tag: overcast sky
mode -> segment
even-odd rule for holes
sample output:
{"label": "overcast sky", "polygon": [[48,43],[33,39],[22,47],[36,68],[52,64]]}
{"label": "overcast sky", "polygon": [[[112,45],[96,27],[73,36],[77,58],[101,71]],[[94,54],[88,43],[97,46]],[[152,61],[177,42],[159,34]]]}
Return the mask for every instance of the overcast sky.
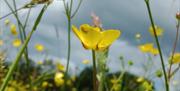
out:
{"label": "overcast sky", "polygon": [[[151,42],[155,43],[153,37],[149,34],[148,30],[150,23],[147,11],[144,0],[84,0],[80,9],[76,17],[72,20],[74,25],[79,26],[85,23],[91,24],[92,22],[90,16],[92,12],[96,13],[100,18],[103,24],[103,29],[117,29],[121,30],[122,34],[120,38],[110,47],[109,66],[111,69],[111,71],[117,71],[120,69],[120,65],[119,56],[123,56],[127,60],[133,60],[136,64],[130,68],[130,72],[137,74],[143,74],[144,72],[142,65],[147,62],[147,55],[145,55],[138,50],[137,46],[144,43]],[[63,61],[64,65],[66,63],[67,49],[67,21],[65,15],[62,1],[58,0],[54,0],[54,1],[47,10],[37,30],[34,34],[29,44],[30,54],[31,57],[36,60],[43,60],[44,55],[37,53],[34,48],[34,44],[39,43],[43,44],[47,48],[48,52],[50,58],[54,58],[54,59]],[[180,10],[180,0],[150,0],[153,15],[156,25],[161,26],[165,31],[162,37],[160,37],[160,41],[162,46],[165,61],[167,66],[167,59],[171,51],[175,37],[176,29],[176,22],[175,15],[179,8]],[[87,59],[91,60],[91,52],[84,49],[79,41],[76,36],[72,32],[72,40],[71,65],[80,67],[80,69],[84,69],[84,65],[82,64],[82,60]],[[36,18],[42,6],[41,5],[32,9],[30,20],[29,19],[27,31],[30,31],[34,21]],[[0,17],[6,14],[10,11],[4,2],[1,0],[0,3]],[[155,56],[153,60],[155,64],[153,68],[161,69],[161,66],[157,66],[160,64],[159,56]],[[13,59],[16,54],[17,49],[10,49],[11,51],[9,55],[9,59]],[[134,37],[136,33],[142,33],[142,39],[138,43]],[[8,29],[4,24],[4,20],[1,20],[0,23],[1,30],[4,31]],[[17,0],[18,7],[20,7],[29,1],[21,0]],[[27,10],[21,10],[19,13],[23,20],[24,16],[27,14]],[[163,84],[160,79],[153,79],[156,83],[157,86]],[[59,34],[59,39],[57,39],[55,29],[55,25],[58,30]],[[7,17],[12,21],[10,22],[16,23],[16,22],[13,16]],[[178,42],[177,48],[176,52],[180,52],[180,42]],[[4,39],[4,37],[6,38],[8,33],[5,32],[0,38]],[[73,8],[77,7],[77,3],[76,1]],[[177,76],[175,79],[180,83],[180,81]],[[157,91],[163,90],[161,85],[161,88],[158,88]],[[13,39],[11,36],[9,40]],[[180,75],[180,72],[177,73]],[[0,48],[1,49],[5,47]]]}

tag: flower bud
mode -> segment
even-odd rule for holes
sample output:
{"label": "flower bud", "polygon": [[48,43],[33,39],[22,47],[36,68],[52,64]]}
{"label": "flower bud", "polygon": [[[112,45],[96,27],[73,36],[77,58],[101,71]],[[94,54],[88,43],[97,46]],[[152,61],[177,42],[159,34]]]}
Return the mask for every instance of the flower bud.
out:
{"label": "flower bud", "polygon": [[180,20],[180,12],[177,12],[176,15],[176,19],[179,20]]}

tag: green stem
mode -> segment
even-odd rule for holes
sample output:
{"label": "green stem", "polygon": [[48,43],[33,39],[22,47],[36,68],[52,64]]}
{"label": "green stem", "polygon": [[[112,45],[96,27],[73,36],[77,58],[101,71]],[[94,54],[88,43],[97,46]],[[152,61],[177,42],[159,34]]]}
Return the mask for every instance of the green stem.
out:
{"label": "green stem", "polygon": [[20,51],[19,50],[18,54],[10,67],[10,68],[6,76],[0,89],[0,91],[4,91],[6,86],[7,86],[8,82],[9,82],[10,78],[12,75],[18,63],[19,62],[22,55],[24,51],[30,40],[33,33],[36,29],[38,25],[39,24],[41,19],[44,12],[47,7],[47,5],[45,5],[42,9],[40,13],[39,14],[38,18],[37,18],[31,31],[28,35],[26,40],[25,41],[25,42],[22,47]]}
{"label": "green stem", "polygon": [[76,10],[73,14],[72,16],[72,14],[73,0],[70,1],[70,6],[69,8],[68,4],[65,3],[65,0],[63,0],[64,7],[65,9],[66,15],[68,22],[68,46],[67,59],[66,71],[65,74],[69,73],[68,72],[69,66],[70,57],[71,53],[70,55],[71,51],[71,21],[72,19],[75,15],[79,9],[82,2],[82,0],[80,1]]}
{"label": "green stem", "polygon": [[176,32],[176,36],[175,41],[173,46],[172,55],[170,61],[170,67],[168,73],[168,79],[170,83],[171,75],[171,71],[173,63],[171,62],[173,61],[176,48],[178,42],[179,34],[180,20],[178,20],[177,27],[175,28],[177,28]]}
{"label": "green stem", "polygon": [[97,87],[98,87],[96,82],[97,80],[96,76],[97,72],[96,65],[96,55],[94,50],[92,50],[92,54],[93,66],[93,91],[97,91]]}
{"label": "green stem", "polygon": [[[65,82],[66,84],[68,78],[67,75],[68,77],[69,66],[70,60],[71,46],[71,20],[72,19],[68,18],[68,46],[67,59],[66,69],[65,74]],[[64,90],[62,91],[65,91],[66,90],[66,86],[64,85],[62,89]]]}
{"label": "green stem", "polygon": [[96,52],[96,56],[97,68],[95,69],[99,69],[98,70],[97,74],[99,78],[98,81],[98,91],[104,91],[105,90],[106,80],[105,82],[106,78],[107,68],[106,62],[107,64],[108,53],[108,49],[107,49],[103,51]]}
{"label": "green stem", "polygon": [[70,57],[71,49],[71,19],[68,19],[68,48],[67,59],[66,72],[67,75],[69,68]]}
{"label": "green stem", "polygon": [[[14,11],[13,9],[7,0],[4,0],[7,5],[12,12],[14,13],[13,14],[15,17],[18,23],[18,26],[20,34],[21,41],[23,41],[22,29],[21,31],[22,24],[18,17],[17,12],[14,12],[13,11]],[[16,5],[15,4],[15,2],[13,0],[13,5]],[[15,7],[15,10],[16,11],[16,6],[13,7]],[[20,28],[20,26],[21,26],[21,27]]]}
{"label": "green stem", "polygon": [[[19,16],[17,12],[14,13],[14,15],[17,21],[18,21],[18,25],[20,33],[22,43],[24,43],[24,42],[26,38],[26,34],[25,30],[27,22],[29,18],[30,11],[29,9],[28,14],[26,18],[24,26],[23,25],[19,18]],[[24,52],[24,56],[27,63],[27,68],[29,64],[28,50],[26,49],[28,49],[28,45],[27,45]],[[17,10],[16,3],[16,2],[17,1],[13,0],[13,5],[15,10]],[[12,10],[12,12],[13,12],[13,11]]]}
{"label": "green stem", "polygon": [[0,20],[1,20],[9,16],[10,15],[23,9],[25,7],[20,7],[22,8],[16,9],[16,10],[9,13],[1,17],[0,16]]}
{"label": "green stem", "polygon": [[170,77],[174,76],[175,73],[176,75],[176,71],[177,73],[180,68],[180,63],[179,66],[171,73],[169,77],[172,78]]}
{"label": "green stem", "polygon": [[[66,4],[65,0],[63,0],[64,7],[65,9],[66,17],[68,21],[68,44],[67,57],[67,61],[65,75],[65,83],[67,80],[67,75],[69,70],[69,66],[71,53],[71,23],[72,17],[71,16],[73,4],[73,0],[70,0],[70,7],[68,3]],[[64,87],[63,87],[64,89],[66,88]]]}
{"label": "green stem", "polygon": [[166,72],[165,66],[162,53],[159,41],[157,36],[155,27],[152,15],[149,3],[149,0],[145,0],[146,5],[148,10],[149,17],[151,22],[152,28],[153,26],[153,31],[155,35],[155,40],[160,54],[161,64],[163,71],[165,81],[166,91],[169,91],[169,85]]}
{"label": "green stem", "polygon": [[[14,11],[18,10],[17,9],[15,0],[13,0],[13,5],[15,10],[13,10],[13,9],[7,0],[5,0],[5,1],[8,6],[13,13],[13,14],[15,17],[18,23],[18,26],[20,34],[21,41],[24,43],[24,41],[26,38],[26,34],[25,30],[27,22],[29,18],[30,10],[28,12],[28,17],[27,15],[26,20],[24,26],[23,25],[19,18],[18,13],[17,12],[13,12]],[[28,47],[27,45],[24,52],[24,56],[27,63],[27,68],[29,64],[28,49],[27,51]]]}
{"label": "green stem", "polygon": [[82,3],[82,0],[80,0],[78,6],[74,12],[72,13],[71,18],[73,18],[77,13]]}

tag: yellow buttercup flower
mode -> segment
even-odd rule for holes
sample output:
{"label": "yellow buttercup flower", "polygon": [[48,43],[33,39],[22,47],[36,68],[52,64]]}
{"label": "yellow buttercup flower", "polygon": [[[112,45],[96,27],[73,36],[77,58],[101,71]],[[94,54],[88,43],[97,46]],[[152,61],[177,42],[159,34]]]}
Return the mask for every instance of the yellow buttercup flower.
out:
{"label": "yellow buttercup flower", "polygon": [[10,27],[11,34],[15,36],[19,33],[17,32],[15,24],[12,24]]}
{"label": "yellow buttercup flower", "polygon": [[13,46],[16,47],[20,47],[21,45],[22,44],[20,39],[14,39],[12,43]]}
{"label": "yellow buttercup flower", "polygon": [[41,60],[37,62],[38,65],[42,65],[43,64],[43,60],[42,62]]}
{"label": "yellow buttercup flower", "polygon": [[100,28],[96,27],[93,27],[87,24],[84,24],[80,26],[80,30],[78,30],[78,28],[74,26],[72,26],[72,29],[73,31],[80,40],[82,43],[85,49],[96,50],[103,50],[109,47],[120,35],[120,31],[118,30],[111,30],[101,31]]}
{"label": "yellow buttercup flower", "polygon": [[72,90],[73,91],[78,91],[77,88],[73,87]]}
{"label": "yellow buttercup flower", "polygon": [[4,43],[4,41],[2,40],[0,40],[0,45],[1,47]]}
{"label": "yellow buttercup flower", "polygon": [[74,83],[76,80],[76,76],[74,74],[72,77],[71,75],[71,79]]}
{"label": "yellow buttercup flower", "polygon": [[171,82],[173,83],[172,84],[176,86],[180,83],[176,80],[175,80]]}
{"label": "yellow buttercup flower", "polygon": [[[157,36],[162,36],[162,35],[164,31],[163,29],[155,25],[155,28]],[[155,34],[153,30],[153,28],[154,27],[150,26],[149,31],[151,35],[155,36]]]}
{"label": "yellow buttercup flower", "polygon": [[150,52],[150,53],[154,55],[158,55],[159,54],[159,50],[156,48],[152,48]]}
{"label": "yellow buttercup flower", "polygon": [[136,82],[140,83],[144,81],[144,77],[138,77],[136,80]]}
{"label": "yellow buttercup flower", "polygon": [[148,43],[144,44],[137,47],[139,48],[141,52],[145,53],[149,53],[153,55],[158,55],[159,54],[159,50],[156,48],[154,48],[153,43]]}
{"label": "yellow buttercup flower", "polygon": [[54,81],[57,87],[58,86],[62,86],[64,83],[64,78],[63,80],[64,74],[60,72],[59,72],[55,74]]}
{"label": "yellow buttercup flower", "polygon": [[43,89],[44,88],[48,87],[48,82],[46,81],[45,80],[42,84]]}
{"label": "yellow buttercup flower", "polygon": [[[175,64],[179,64],[180,62],[180,53],[175,53],[173,57],[173,58],[172,63]],[[172,57],[168,58],[171,59]]]}
{"label": "yellow buttercup flower", "polygon": [[71,80],[67,80],[66,84],[69,86],[72,86],[72,81]]}
{"label": "yellow buttercup flower", "polygon": [[119,91],[121,87],[120,87],[119,83],[120,85],[120,80],[117,78],[113,78],[109,81],[112,83],[111,91]]}
{"label": "yellow buttercup flower", "polygon": [[137,33],[135,36],[136,39],[140,39],[141,38],[141,34]]}
{"label": "yellow buttercup flower", "polygon": [[44,50],[44,46],[41,44],[37,44],[36,43],[35,48],[38,52],[42,52]]}
{"label": "yellow buttercup flower", "polygon": [[83,60],[82,63],[85,64],[89,64],[91,62],[88,60]]}
{"label": "yellow buttercup flower", "polygon": [[145,80],[142,84],[143,88],[144,86],[145,91],[153,91],[153,84],[146,81]]}
{"label": "yellow buttercup flower", "polygon": [[148,43],[144,44],[137,47],[144,53],[150,52],[153,47],[153,43]]}
{"label": "yellow buttercup flower", "polygon": [[7,19],[4,21],[5,25],[9,25],[10,23],[10,21],[11,20]]}
{"label": "yellow buttercup flower", "polygon": [[56,67],[58,71],[63,71],[64,73],[65,69],[64,65],[63,65],[59,63],[58,64],[57,62]]}

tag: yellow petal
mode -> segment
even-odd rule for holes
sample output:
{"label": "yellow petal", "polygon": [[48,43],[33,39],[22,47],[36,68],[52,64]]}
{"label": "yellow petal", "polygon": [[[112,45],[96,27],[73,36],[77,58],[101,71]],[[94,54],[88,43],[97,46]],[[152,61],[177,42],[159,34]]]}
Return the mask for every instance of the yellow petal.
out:
{"label": "yellow petal", "polygon": [[0,40],[0,45],[1,47],[4,43],[4,41],[2,40]]}
{"label": "yellow petal", "polygon": [[41,60],[37,62],[38,65],[42,65],[43,64],[43,60],[42,62]]}
{"label": "yellow petal", "polygon": [[82,41],[82,35],[81,31],[79,31],[77,27],[73,25],[72,28],[73,31],[78,38]]}
{"label": "yellow petal", "polygon": [[81,39],[84,46],[86,46],[87,49],[91,49],[96,50],[97,49],[97,45],[101,39],[102,37],[101,33],[97,31],[95,31],[91,30],[93,31],[83,32],[82,33],[82,39]]}
{"label": "yellow petal", "polygon": [[85,64],[89,64],[91,62],[88,60],[83,60],[82,63]]}
{"label": "yellow petal", "polygon": [[21,44],[21,40],[19,39],[14,39],[12,43],[13,46],[15,47],[19,47]]}
{"label": "yellow petal", "polygon": [[64,65],[63,65],[59,63],[58,64],[57,62],[56,67],[58,71],[63,71],[64,73],[65,69]]}
{"label": "yellow petal", "polygon": [[82,32],[93,31],[91,30],[95,31],[98,31],[99,33],[100,29],[101,28],[96,27],[93,27],[88,24],[83,24],[80,26],[80,30],[84,31]]}
{"label": "yellow petal", "polygon": [[58,86],[62,86],[64,83],[64,78],[63,80],[64,74],[60,72],[59,72],[57,73],[56,73],[54,77],[54,81],[57,87]]}
{"label": "yellow petal", "polygon": [[119,30],[108,30],[101,32],[102,36],[102,38],[100,42],[98,44],[98,48],[99,50],[103,50],[110,46],[115,40],[117,40],[121,33]]}
{"label": "yellow petal", "polygon": [[136,82],[140,83],[138,82],[143,82],[144,81],[144,77],[138,77],[136,80]]}
{"label": "yellow petal", "polygon": [[150,52],[150,53],[154,55],[158,55],[159,54],[159,50],[156,48],[152,48]]}
{"label": "yellow petal", "polygon": [[44,88],[48,87],[48,84],[50,84],[46,81],[45,80],[42,84],[43,89]]}
{"label": "yellow petal", "polygon": [[16,28],[16,27],[13,23],[10,27],[11,33],[12,35],[16,36],[18,34]]}
{"label": "yellow petal", "polygon": [[5,22],[5,25],[9,25],[10,24],[10,20],[8,19],[7,19],[3,22]]}
{"label": "yellow petal", "polygon": [[153,47],[153,43],[148,43],[144,44],[137,47],[141,50],[139,51],[145,52],[143,53],[150,52],[151,51]]}
{"label": "yellow petal", "polygon": [[[155,25],[155,28],[157,36],[161,36],[163,34],[164,30],[161,28]],[[152,25],[149,29],[150,34],[154,36],[155,34],[153,30],[153,29]]]}
{"label": "yellow petal", "polygon": [[102,36],[100,32],[92,30],[94,29],[92,28],[86,28],[88,29],[92,29],[90,30],[85,31],[87,30],[82,30],[80,31],[76,28],[78,27],[72,26],[72,29],[73,31],[83,44],[86,49],[96,49],[97,47],[97,43],[100,41],[101,37]]}
{"label": "yellow petal", "polygon": [[136,39],[140,39],[141,38],[141,34],[139,33],[138,32],[135,36]]}
{"label": "yellow petal", "polygon": [[44,50],[44,46],[41,44],[37,44],[36,43],[35,48],[38,52],[42,52]]}
{"label": "yellow petal", "polygon": [[180,53],[175,53],[172,61],[173,64],[177,64],[180,63]]}

